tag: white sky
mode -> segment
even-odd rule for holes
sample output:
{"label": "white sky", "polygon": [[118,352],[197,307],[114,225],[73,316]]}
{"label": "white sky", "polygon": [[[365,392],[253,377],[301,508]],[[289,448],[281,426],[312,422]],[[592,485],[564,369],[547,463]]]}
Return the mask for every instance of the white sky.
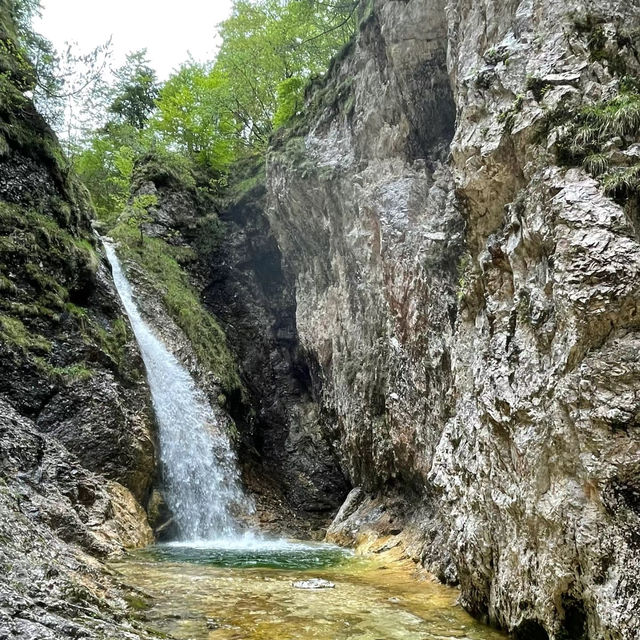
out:
{"label": "white sky", "polygon": [[113,63],[116,67],[123,62],[125,54],[131,51],[146,48],[152,66],[157,72],[160,79],[165,80],[171,72],[191,55],[201,61],[212,59],[217,47],[216,26],[230,15],[232,0],[90,0],[42,0],[42,18],[35,21],[34,29],[50,40],[58,50],[63,50],[65,42],[78,42],[80,52],[87,52],[113,36]]}

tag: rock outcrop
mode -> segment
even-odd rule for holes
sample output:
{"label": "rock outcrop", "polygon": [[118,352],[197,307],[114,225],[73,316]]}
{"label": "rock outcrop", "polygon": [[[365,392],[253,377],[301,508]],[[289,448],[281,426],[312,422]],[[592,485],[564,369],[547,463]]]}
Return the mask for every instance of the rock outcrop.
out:
{"label": "rock outcrop", "polygon": [[277,137],[267,164],[268,216],[288,273],[296,285],[296,331],[309,360],[322,414],[332,416],[326,437],[332,441],[352,486],[358,486],[329,532],[335,539],[354,542],[370,533],[399,536],[413,556],[446,581],[460,583],[463,604],[474,614],[523,638],[631,639],[640,637],[640,489],[639,366],[640,249],[633,151],[639,133],[620,107],[637,100],[639,3],[468,0],[374,0],[362,5],[358,37],[322,82],[308,93],[306,114]]}

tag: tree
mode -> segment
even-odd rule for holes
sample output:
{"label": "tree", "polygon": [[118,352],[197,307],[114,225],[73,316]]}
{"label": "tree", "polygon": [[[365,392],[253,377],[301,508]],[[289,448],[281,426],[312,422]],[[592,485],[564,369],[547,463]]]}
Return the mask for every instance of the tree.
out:
{"label": "tree", "polygon": [[127,212],[126,222],[136,230],[139,234],[138,244],[142,247],[144,243],[144,232],[143,225],[152,221],[153,219],[149,209],[158,205],[158,201],[157,196],[153,194],[143,194],[135,196]]}
{"label": "tree", "polygon": [[[32,20],[40,11],[40,0],[8,0],[11,12],[16,24],[19,44],[32,71],[33,80],[30,84],[33,100],[38,110],[65,141],[69,152],[88,128],[97,126],[93,115],[100,111],[97,102],[101,96],[102,78],[111,54],[111,40],[86,53],[78,52],[77,45],[66,43],[65,49],[60,53],[53,46],[51,42],[33,29]],[[91,114],[85,118],[80,114]]]}
{"label": "tree", "polygon": [[[263,147],[267,144],[279,105],[279,98],[289,102],[287,111],[291,111],[292,102],[299,101],[307,78],[325,73],[331,59],[352,36],[355,28],[355,2],[322,2],[318,0],[236,0],[232,17],[221,24],[220,32],[223,42],[214,69],[226,77],[231,88],[229,107],[235,118],[244,125],[243,135],[255,146]],[[287,107],[283,107],[277,119],[281,125]]]}
{"label": "tree", "polygon": [[179,71],[170,78],[161,89],[157,103],[157,114],[150,124],[151,130],[157,133],[165,146],[185,153],[199,164],[221,172],[226,170],[235,157],[235,152],[239,143],[239,135],[241,128],[228,107],[231,89],[226,78],[218,72],[206,65],[191,62],[182,66]]}
{"label": "tree", "polygon": [[155,102],[159,93],[159,87],[155,71],[149,65],[146,49],[132,52],[127,55],[125,64],[114,72],[116,80],[114,87],[112,88],[113,98],[108,108],[108,112],[114,115],[118,122],[128,124],[140,130],[144,127],[155,108]]}

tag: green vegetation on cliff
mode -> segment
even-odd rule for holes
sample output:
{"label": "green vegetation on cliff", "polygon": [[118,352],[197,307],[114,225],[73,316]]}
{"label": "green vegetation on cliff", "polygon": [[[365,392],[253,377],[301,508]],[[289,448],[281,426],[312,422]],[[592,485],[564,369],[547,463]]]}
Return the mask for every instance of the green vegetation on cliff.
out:
{"label": "green vegetation on cliff", "polygon": [[106,365],[126,378],[139,378],[140,373],[123,353],[124,345],[131,339],[122,318],[97,317],[88,305],[95,286],[99,261],[90,222],[91,210],[89,194],[74,174],[52,130],[37,111],[28,95],[36,81],[36,75],[28,60],[28,49],[24,41],[29,17],[36,6],[35,2],[21,0],[0,5],[0,180],[3,186],[0,206],[0,345],[6,357],[12,359],[16,367],[34,367],[40,377],[53,385],[89,375],[95,366]]}
{"label": "green vegetation on cliff", "polygon": [[[606,20],[592,15],[575,20],[574,28],[585,42],[591,61],[603,65],[614,79],[607,95],[596,101],[585,101],[579,107],[569,107],[563,103],[546,112],[541,131],[542,139],[553,132],[555,153],[559,162],[567,166],[581,166],[590,174],[599,180],[605,193],[621,204],[633,206],[640,195],[640,83],[635,75],[629,72],[625,52],[636,52],[640,42],[639,34],[629,34],[618,28],[614,30],[604,28]],[[528,85],[537,101],[543,101],[546,93],[552,88],[540,79],[530,77]]]}

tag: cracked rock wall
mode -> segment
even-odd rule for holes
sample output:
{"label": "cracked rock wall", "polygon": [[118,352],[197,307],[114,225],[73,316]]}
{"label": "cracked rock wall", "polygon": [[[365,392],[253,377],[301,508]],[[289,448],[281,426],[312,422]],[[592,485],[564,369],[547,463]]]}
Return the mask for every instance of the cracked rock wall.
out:
{"label": "cracked rock wall", "polygon": [[345,473],[356,487],[329,532],[334,539],[357,542],[371,532],[401,539],[411,554],[444,580],[460,583],[463,603],[473,613],[524,638],[584,638],[631,639],[640,638],[640,440],[639,233],[636,201],[614,201],[584,169],[561,163],[553,114],[572,113],[618,94],[627,77],[638,77],[637,35],[640,24],[639,2],[470,1],[380,0],[362,6],[358,40],[308,98],[306,118],[279,135],[268,158],[268,214],[288,271],[296,284],[297,328],[302,345],[318,363],[313,378]]}

